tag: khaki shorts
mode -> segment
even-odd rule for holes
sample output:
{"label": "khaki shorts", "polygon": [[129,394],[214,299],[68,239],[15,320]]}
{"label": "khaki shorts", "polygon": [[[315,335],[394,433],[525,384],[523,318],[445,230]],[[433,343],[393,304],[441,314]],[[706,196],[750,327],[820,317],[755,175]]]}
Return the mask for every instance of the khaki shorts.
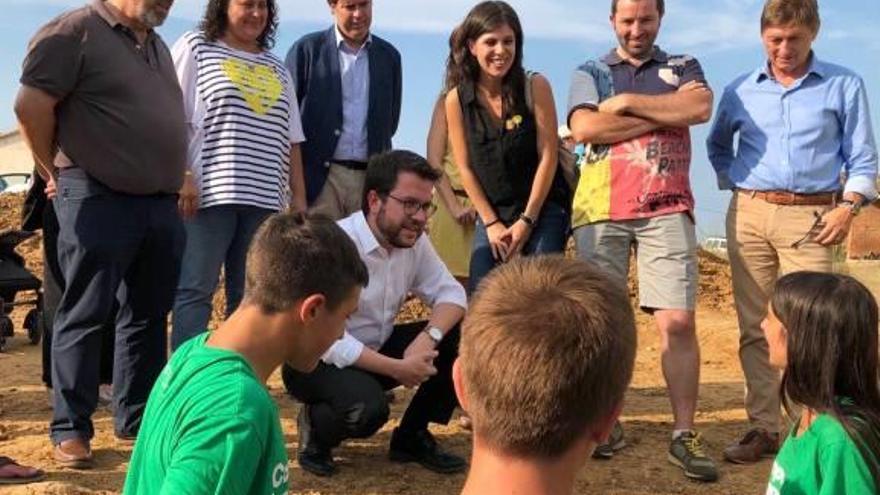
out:
{"label": "khaki shorts", "polygon": [[636,252],[640,307],[645,310],[666,309],[694,310],[698,280],[697,246],[694,223],[688,213],[675,213],[651,218],[614,222],[610,221],[587,225],[575,229],[574,236],[579,258],[596,264],[608,273],[619,283],[626,284],[631,250],[634,246]]}

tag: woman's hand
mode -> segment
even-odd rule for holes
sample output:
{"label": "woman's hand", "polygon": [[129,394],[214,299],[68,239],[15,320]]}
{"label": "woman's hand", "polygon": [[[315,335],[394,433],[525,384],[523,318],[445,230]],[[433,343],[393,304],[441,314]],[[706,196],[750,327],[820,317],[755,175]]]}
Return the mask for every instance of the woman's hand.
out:
{"label": "woman's hand", "polygon": [[197,187],[191,173],[187,172],[184,178],[184,182],[179,192],[178,206],[182,218],[187,219],[194,217],[198,208],[199,200],[199,196]]}
{"label": "woman's hand", "polygon": [[522,219],[519,219],[507,229],[503,238],[507,239],[508,247],[508,256],[511,258],[519,255],[529,238],[532,232],[532,227]]}
{"label": "woman's hand", "polygon": [[509,231],[502,223],[498,222],[486,228],[487,235],[492,252],[493,258],[498,261],[505,261],[508,259],[509,247],[509,239],[505,239],[505,234]]}
{"label": "woman's hand", "polygon": [[457,206],[453,212],[451,212],[454,219],[462,226],[469,226],[475,223],[477,216],[477,212],[473,207],[465,206],[458,202],[456,202]]}

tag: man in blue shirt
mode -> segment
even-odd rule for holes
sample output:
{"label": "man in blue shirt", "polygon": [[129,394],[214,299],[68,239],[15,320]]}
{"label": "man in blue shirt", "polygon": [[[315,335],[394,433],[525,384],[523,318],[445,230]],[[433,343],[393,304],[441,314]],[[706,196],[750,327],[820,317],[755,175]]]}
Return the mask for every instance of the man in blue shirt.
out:
{"label": "man in blue shirt", "polygon": [[736,79],[724,90],[707,143],[709,158],[717,173],[719,188],[734,190],[727,217],[727,243],[733,277],[734,295],[740,330],[740,356],[747,384],[746,406],[752,429],[738,442],[724,451],[726,460],[738,463],[754,462],[777,451],[780,425],[779,376],[769,365],[767,343],[760,327],[766,312],[768,296],[776,279],[784,273],[800,270],[831,271],[833,246],[845,240],[853,218],[864,202],[876,199],[877,155],[863,80],[850,70],[821,60],[810,49],[820,25],[817,0],[767,0],[761,17],[761,34],[768,61],[759,68]]}

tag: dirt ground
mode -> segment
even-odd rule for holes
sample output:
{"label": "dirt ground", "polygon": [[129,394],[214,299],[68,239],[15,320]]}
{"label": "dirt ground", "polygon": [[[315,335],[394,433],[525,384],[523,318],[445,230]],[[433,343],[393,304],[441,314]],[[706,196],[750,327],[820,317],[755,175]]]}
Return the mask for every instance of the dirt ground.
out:
{"label": "dirt ground", "polygon": [[[746,428],[746,417],[742,408],[743,380],[737,356],[737,329],[732,307],[729,272],[726,263],[706,255],[701,257],[700,269],[701,277],[697,322],[702,354],[701,388],[696,427],[703,433],[708,453],[720,463],[722,478],[715,484],[702,484],[686,480],[678,469],[668,463],[665,456],[671,429],[671,416],[659,364],[659,343],[653,323],[645,314],[639,314],[639,348],[636,369],[623,417],[629,446],[609,461],[590,461],[577,480],[577,494],[762,494],[771,465],[769,460],[753,466],[736,466],[721,462],[721,450]],[[40,347],[30,345],[21,327],[22,309],[13,313],[17,331],[0,358],[0,453],[47,470],[47,481],[17,488],[0,487],[0,493],[69,495],[120,492],[132,448],[118,444],[112,432],[112,420],[105,409],[95,415],[96,436],[93,442],[98,467],[89,471],[71,471],[54,465],[47,433],[51,412],[47,394],[40,380]],[[464,475],[450,476],[435,475],[414,465],[395,465],[385,459],[389,437],[411,393],[398,389],[391,422],[374,438],[348,442],[335,452],[340,466],[339,474],[329,479],[315,477],[302,471],[293,459],[290,465],[291,493],[305,495],[362,494],[455,494],[463,484]],[[294,454],[297,442],[295,419],[299,406],[285,395],[278,372],[269,380],[269,389],[279,405],[289,451]],[[470,453],[470,435],[454,420],[449,426],[432,428],[444,446],[465,457]],[[19,198],[0,196],[0,231],[17,226]],[[40,274],[39,237],[25,242],[19,249],[35,272]]]}

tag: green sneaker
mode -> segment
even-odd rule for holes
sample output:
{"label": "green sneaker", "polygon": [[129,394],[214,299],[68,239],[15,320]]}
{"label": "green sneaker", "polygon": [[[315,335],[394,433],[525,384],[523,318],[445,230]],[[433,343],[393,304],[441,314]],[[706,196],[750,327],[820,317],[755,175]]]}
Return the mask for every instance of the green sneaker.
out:
{"label": "green sneaker", "polygon": [[718,470],[713,460],[706,455],[703,451],[702,439],[700,434],[693,431],[687,431],[671,442],[668,454],[668,460],[673,464],[683,469],[685,476],[691,479],[708,482],[716,481],[718,478]]}
{"label": "green sneaker", "polygon": [[606,442],[597,446],[594,450],[592,457],[596,459],[611,459],[616,451],[623,449],[627,445],[624,436],[624,431],[620,422],[616,421]]}

